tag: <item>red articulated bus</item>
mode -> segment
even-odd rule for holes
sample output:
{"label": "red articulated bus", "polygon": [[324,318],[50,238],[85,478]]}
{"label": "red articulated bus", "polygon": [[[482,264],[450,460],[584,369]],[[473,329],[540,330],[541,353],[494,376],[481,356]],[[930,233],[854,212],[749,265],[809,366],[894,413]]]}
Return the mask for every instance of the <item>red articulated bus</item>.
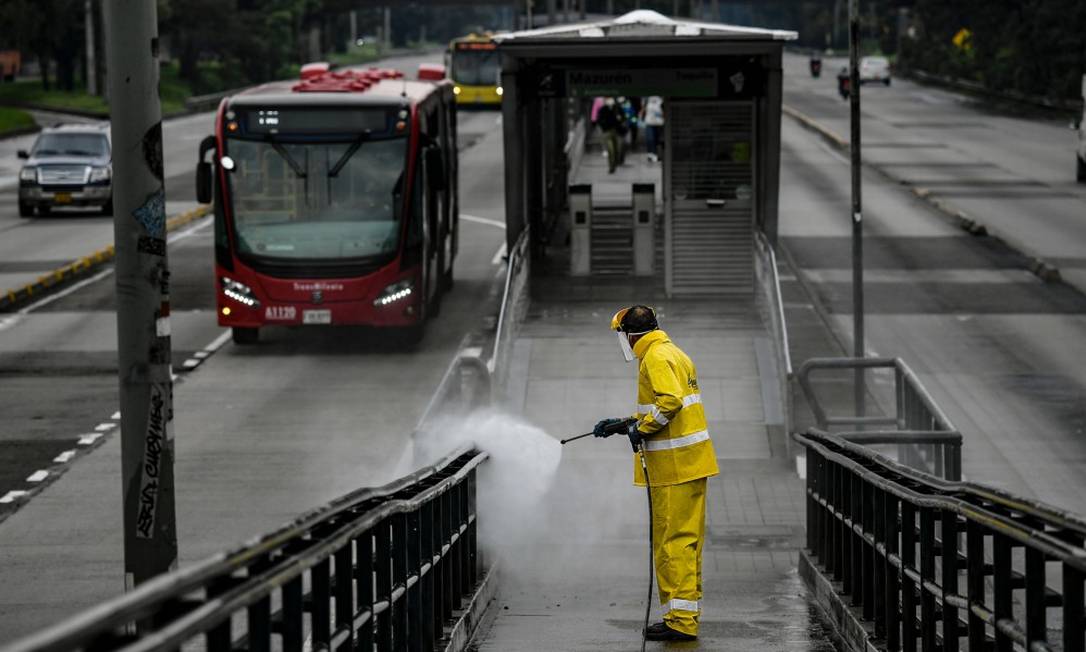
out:
{"label": "red articulated bus", "polygon": [[236,344],[256,343],[260,327],[268,325],[366,325],[400,330],[412,343],[421,338],[425,321],[438,310],[442,294],[450,287],[458,237],[456,118],[453,85],[430,67],[420,71],[420,80],[406,80],[399,71],[378,69],[332,71],[327,64],[309,64],[302,69],[301,80],[266,84],[221,101],[214,134],[201,143],[196,182],[199,202],[214,202],[216,298],[219,325],[231,327]]}

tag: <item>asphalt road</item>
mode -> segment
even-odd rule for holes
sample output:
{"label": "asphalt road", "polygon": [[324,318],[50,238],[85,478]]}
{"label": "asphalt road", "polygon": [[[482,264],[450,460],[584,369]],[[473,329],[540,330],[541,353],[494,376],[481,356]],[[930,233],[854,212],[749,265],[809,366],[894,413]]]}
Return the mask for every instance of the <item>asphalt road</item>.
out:
{"label": "asphalt road", "polygon": [[[866,345],[869,355],[901,356],[913,367],[936,400],[964,435],[963,471],[967,479],[993,484],[1080,513],[1086,503],[1086,296],[1066,284],[1046,284],[1027,270],[1028,259],[995,238],[970,236],[908,190],[869,169],[864,176]],[[801,276],[810,284],[849,353],[851,349],[852,311],[849,166],[846,157],[788,118],[782,127],[781,240]],[[900,140],[887,143],[908,143],[913,136],[903,133]],[[882,393],[889,387],[879,378],[875,385]],[[1037,213],[1037,223],[1045,221],[1045,213]]]}
{"label": "asphalt road", "polygon": [[[1065,122],[1005,115],[965,96],[895,78],[890,87],[872,83],[861,87],[863,159],[906,188],[927,194],[985,225],[987,229],[1027,255],[1040,258],[1058,268],[1065,279],[1086,292],[1086,184],[1075,183],[1075,149],[1078,138]],[[848,103],[837,94],[835,77],[844,59],[823,59],[823,74],[818,80],[810,77],[806,56],[786,55],[784,101],[849,140]]]}
{"label": "asphalt road", "polygon": [[[418,349],[409,352],[364,329],[266,329],[256,347],[235,348],[214,318],[211,220],[202,219],[170,237],[174,366],[179,376],[175,394],[180,537],[183,562],[197,559],[273,527],[348,490],[390,480],[419,417],[465,333],[481,326],[501,258],[495,256],[504,241],[504,207],[501,189],[501,134],[497,112],[461,113],[461,248],[455,266],[456,282]],[[85,285],[0,321],[0,527],[0,588],[0,617],[0,640],[6,640],[122,591],[119,454],[115,415],[117,407],[116,350],[112,275],[109,269]],[[186,372],[185,360],[203,360],[199,367]],[[33,585],[32,595],[14,589]]]}

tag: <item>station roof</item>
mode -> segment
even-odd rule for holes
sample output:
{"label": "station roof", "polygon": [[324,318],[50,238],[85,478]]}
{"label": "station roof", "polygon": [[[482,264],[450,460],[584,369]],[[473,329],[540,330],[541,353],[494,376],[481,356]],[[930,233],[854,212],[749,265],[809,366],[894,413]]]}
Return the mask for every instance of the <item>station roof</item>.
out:
{"label": "station roof", "polygon": [[702,40],[721,41],[790,41],[798,38],[797,32],[670,18],[652,10],[636,10],[620,16],[601,21],[556,25],[542,28],[495,34],[493,39],[503,45],[532,44],[551,42],[630,41],[697,41]]}

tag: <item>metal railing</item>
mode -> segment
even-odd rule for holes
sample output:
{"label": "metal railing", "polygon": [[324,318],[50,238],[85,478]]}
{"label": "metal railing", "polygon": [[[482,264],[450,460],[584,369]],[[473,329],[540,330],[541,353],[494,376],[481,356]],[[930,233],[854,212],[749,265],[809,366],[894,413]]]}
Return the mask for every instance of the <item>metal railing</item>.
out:
{"label": "metal railing", "polygon": [[[899,358],[813,358],[803,363],[796,374],[797,380],[813,412],[819,429],[828,430],[851,441],[868,445],[897,444],[899,462],[949,480],[961,480],[961,434],[935,402],[908,365]],[[815,390],[811,377],[812,372],[831,370],[852,370],[859,369],[892,369],[894,374],[893,387],[893,408],[887,415],[833,415],[828,413]]]}
{"label": "metal railing", "polygon": [[443,627],[475,586],[479,573],[475,510],[476,470],[488,455],[463,447],[439,462],[379,488],[356,491],[242,547],[154,579],[131,592],[5,648],[3,652],[180,649],[183,645],[202,646],[211,651],[332,649],[387,650],[432,650],[443,635]]}
{"label": "metal railing", "polygon": [[526,228],[520,235],[515,244],[509,252],[502,301],[497,323],[493,347],[487,365],[492,377],[492,385],[496,387],[504,387],[506,383],[511,352],[518,325],[522,322],[527,310],[529,302],[530,253],[529,249],[530,229]]}
{"label": "metal railing", "polygon": [[975,484],[942,480],[896,463],[865,446],[816,430],[795,437],[806,448],[807,546],[829,576],[838,581],[858,615],[873,625],[876,647],[887,650],[957,651],[1012,650],[1083,652],[1086,647],[1086,606],[1083,599],[1086,580],[1086,521],[1043,504]]}
{"label": "metal railing", "polygon": [[777,363],[777,377],[784,418],[785,432],[793,432],[792,417],[792,384],[793,370],[789,347],[788,329],[785,317],[776,257],[773,246],[762,231],[755,230],[755,251],[757,259],[755,266],[756,279],[761,290],[758,303],[763,321],[770,329],[774,358]]}

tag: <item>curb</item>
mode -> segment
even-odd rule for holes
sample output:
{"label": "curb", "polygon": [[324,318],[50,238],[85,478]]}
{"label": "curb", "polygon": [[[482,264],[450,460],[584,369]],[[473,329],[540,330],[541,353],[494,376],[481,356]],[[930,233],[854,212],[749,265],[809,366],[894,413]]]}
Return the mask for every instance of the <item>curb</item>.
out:
{"label": "curb", "polygon": [[498,578],[498,564],[494,564],[487,571],[483,578],[476,587],[473,596],[453,625],[447,638],[441,642],[444,652],[461,652],[468,649],[475,639],[475,635],[481,631],[480,626],[484,621],[497,592]]}
{"label": "curb", "polygon": [[[86,275],[103,264],[113,260],[115,253],[113,245],[108,245],[61,267],[44,274],[34,281],[21,287],[10,289],[0,295],[0,312],[6,312],[30,300],[44,295],[61,285]],[[205,205],[182,213],[167,220],[166,231],[170,232],[205,216],[211,212],[211,207]]]}
{"label": "curb", "polygon": [[810,556],[806,549],[801,549],[799,556],[799,573],[818,605],[832,624],[840,640],[850,652],[881,652],[885,649],[876,645],[872,629],[864,623],[854,609],[848,606],[840,589],[840,584],[833,581],[825,575]]}
{"label": "curb", "polygon": [[22,136],[39,132],[43,128],[39,125],[35,124],[30,126],[13,129],[0,134],[0,141],[6,140]]}
{"label": "curb", "polygon": [[[938,212],[954,221],[959,227],[974,236],[989,236],[1000,240],[1013,250],[1030,260],[1027,269],[1045,283],[1063,282],[1059,268],[1029,251],[1028,247],[1011,242],[962,210],[954,207],[942,200],[932,196],[930,189],[903,183],[900,179],[895,178],[879,166],[865,161],[863,165],[870,168],[897,185],[904,185],[909,188],[913,195],[922,200]],[[788,105],[782,105],[782,112],[797,121],[800,125],[819,136],[833,147],[846,152],[850,149],[849,143],[830,129],[804,113]]]}

